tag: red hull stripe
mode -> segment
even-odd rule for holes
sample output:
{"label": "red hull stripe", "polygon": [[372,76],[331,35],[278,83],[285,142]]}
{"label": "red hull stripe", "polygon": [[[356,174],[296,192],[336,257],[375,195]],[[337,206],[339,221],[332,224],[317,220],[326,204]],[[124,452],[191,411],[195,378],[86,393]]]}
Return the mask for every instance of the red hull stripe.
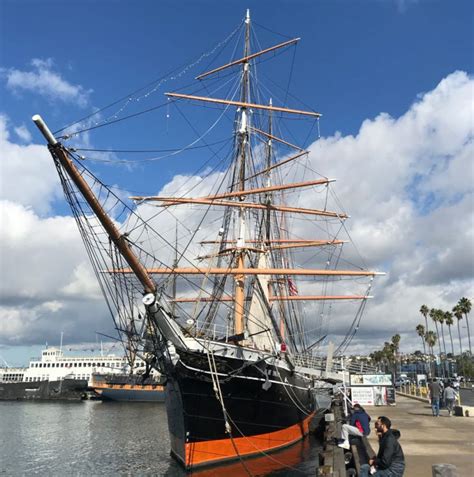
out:
{"label": "red hull stripe", "polygon": [[[247,457],[253,455],[257,455],[261,452],[267,452],[276,450],[294,443],[300,440],[308,433],[309,427],[309,423],[314,414],[314,412],[301,422],[285,429],[269,433],[256,435],[249,437],[234,437],[233,444],[230,438],[217,440],[187,443],[185,444],[186,468],[212,464],[231,459],[235,459],[241,456]],[[237,455],[234,444],[238,451]]]}

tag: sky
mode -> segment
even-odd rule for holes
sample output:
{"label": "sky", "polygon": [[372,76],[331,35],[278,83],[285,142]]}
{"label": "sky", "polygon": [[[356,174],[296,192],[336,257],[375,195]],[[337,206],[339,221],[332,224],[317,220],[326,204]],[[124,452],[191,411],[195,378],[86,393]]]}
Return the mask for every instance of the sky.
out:
{"label": "sky", "polygon": [[[287,99],[291,107],[321,111],[320,132],[307,128],[300,137],[309,151],[312,167],[337,180],[336,192],[350,215],[350,233],[368,266],[388,273],[377,281],[351,351],[368,353],[399,332],[402,352],[422,348],[413,329],[422,321],[420,305],[450,310],[463,295],[473,300],[474,242],[473,197],[473,2],[424,0],[308,1],[184,1],[0,0],[0,358],[11,364],[24,364],[46,344],[58,344],[61,331],[69,349],[96,350],[99,333],[112,334],[112,321],[96,285],[77,228],[62,195],[57,175],[43,140],[31,121],[32,114],[41,113],[54,132],[120,99],[116,104],[68,131],[87,128],[150,108],[158,108],[133,120],[94,129],[72,138],[71,144],[79,148],[129,150],[178,149],[196,138],[183,120],[182,110],[169,105],[162,94],[169,90],[198,91],[192,84],[194,75],[225,62],[234,34],[249,7],[256,36],[262,48],[299,36],[299,46],[274,57],[275,67],[265,63],[269,85],[275,83],[275,101]],[[196,172],[201,149],[182,157],[131,164],[140,154],[84,151],[86,165],[125,195],[174,191],[184,178],[200,179]],[[229,135],[221,125],[214,130],[215,151]],[[348,323],[333,323],[328,331],[340,340]],[[188,118],[201,132],[206,129],[191,107]],[[291,68],[282,76],[277,68],[285,63]]]}

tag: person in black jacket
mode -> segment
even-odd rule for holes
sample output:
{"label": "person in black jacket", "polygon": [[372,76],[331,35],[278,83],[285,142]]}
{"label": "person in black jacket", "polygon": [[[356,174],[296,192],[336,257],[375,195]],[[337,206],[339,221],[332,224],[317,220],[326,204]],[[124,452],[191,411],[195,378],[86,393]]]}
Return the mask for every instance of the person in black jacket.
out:
{"label": "person in black jacket", "polygon": [[370,474],[380,477],[402,477],[405,469],[405,461],[403,452],[398,440],[400,436],[400,432],[396,430],[391,430],[391,422],[389,418],[382,416],[376,421],[377,434],[380,434],[379,449],[376,458],[369,460],[369,465],[365,465],[361,466],[361,477],[366,477]]}

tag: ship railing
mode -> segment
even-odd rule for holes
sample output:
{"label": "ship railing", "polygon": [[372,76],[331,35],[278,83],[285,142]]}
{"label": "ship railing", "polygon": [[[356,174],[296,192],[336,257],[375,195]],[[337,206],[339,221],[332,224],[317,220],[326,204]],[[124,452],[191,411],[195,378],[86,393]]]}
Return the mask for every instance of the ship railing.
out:
{"label": "ship railing", "polygon": [[[215,323],[205,331],[206,338],[213,340],[225,340],[226,343],[229,337],[233,334],[232,329],[229,325]],[[196,329],[200,330],[199,322],[196,322]]]}
{"label": "ship railing", "polygon": [[[347,371],[354,374],[377,374],[377,368],[364,362],[346,361],[344,362],[336,357],[331,364],[328,371],[338,372]],[[294,354],[293,359],[294,363],[298,366],[320,370],[326,370],[327,365],[327,361],[326,357],[317,356],[306,354]]]}

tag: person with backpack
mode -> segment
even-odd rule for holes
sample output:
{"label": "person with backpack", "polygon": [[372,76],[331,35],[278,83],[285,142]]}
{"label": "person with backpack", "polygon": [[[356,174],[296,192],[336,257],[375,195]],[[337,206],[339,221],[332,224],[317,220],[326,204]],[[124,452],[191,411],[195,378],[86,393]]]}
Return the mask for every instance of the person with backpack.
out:
{"label": "person with backpack", "polygon": [[370,422],[371,418],[362,407],[360,404],[355,404],[353,408],[353,412],[350,419],[350,424],[342,424],[341,437],[342,442],[339,443],[338,446],[344,449],[350,449],[349,438],[350,435],[362,437],[363,436],[368,436],[370,433]]}

